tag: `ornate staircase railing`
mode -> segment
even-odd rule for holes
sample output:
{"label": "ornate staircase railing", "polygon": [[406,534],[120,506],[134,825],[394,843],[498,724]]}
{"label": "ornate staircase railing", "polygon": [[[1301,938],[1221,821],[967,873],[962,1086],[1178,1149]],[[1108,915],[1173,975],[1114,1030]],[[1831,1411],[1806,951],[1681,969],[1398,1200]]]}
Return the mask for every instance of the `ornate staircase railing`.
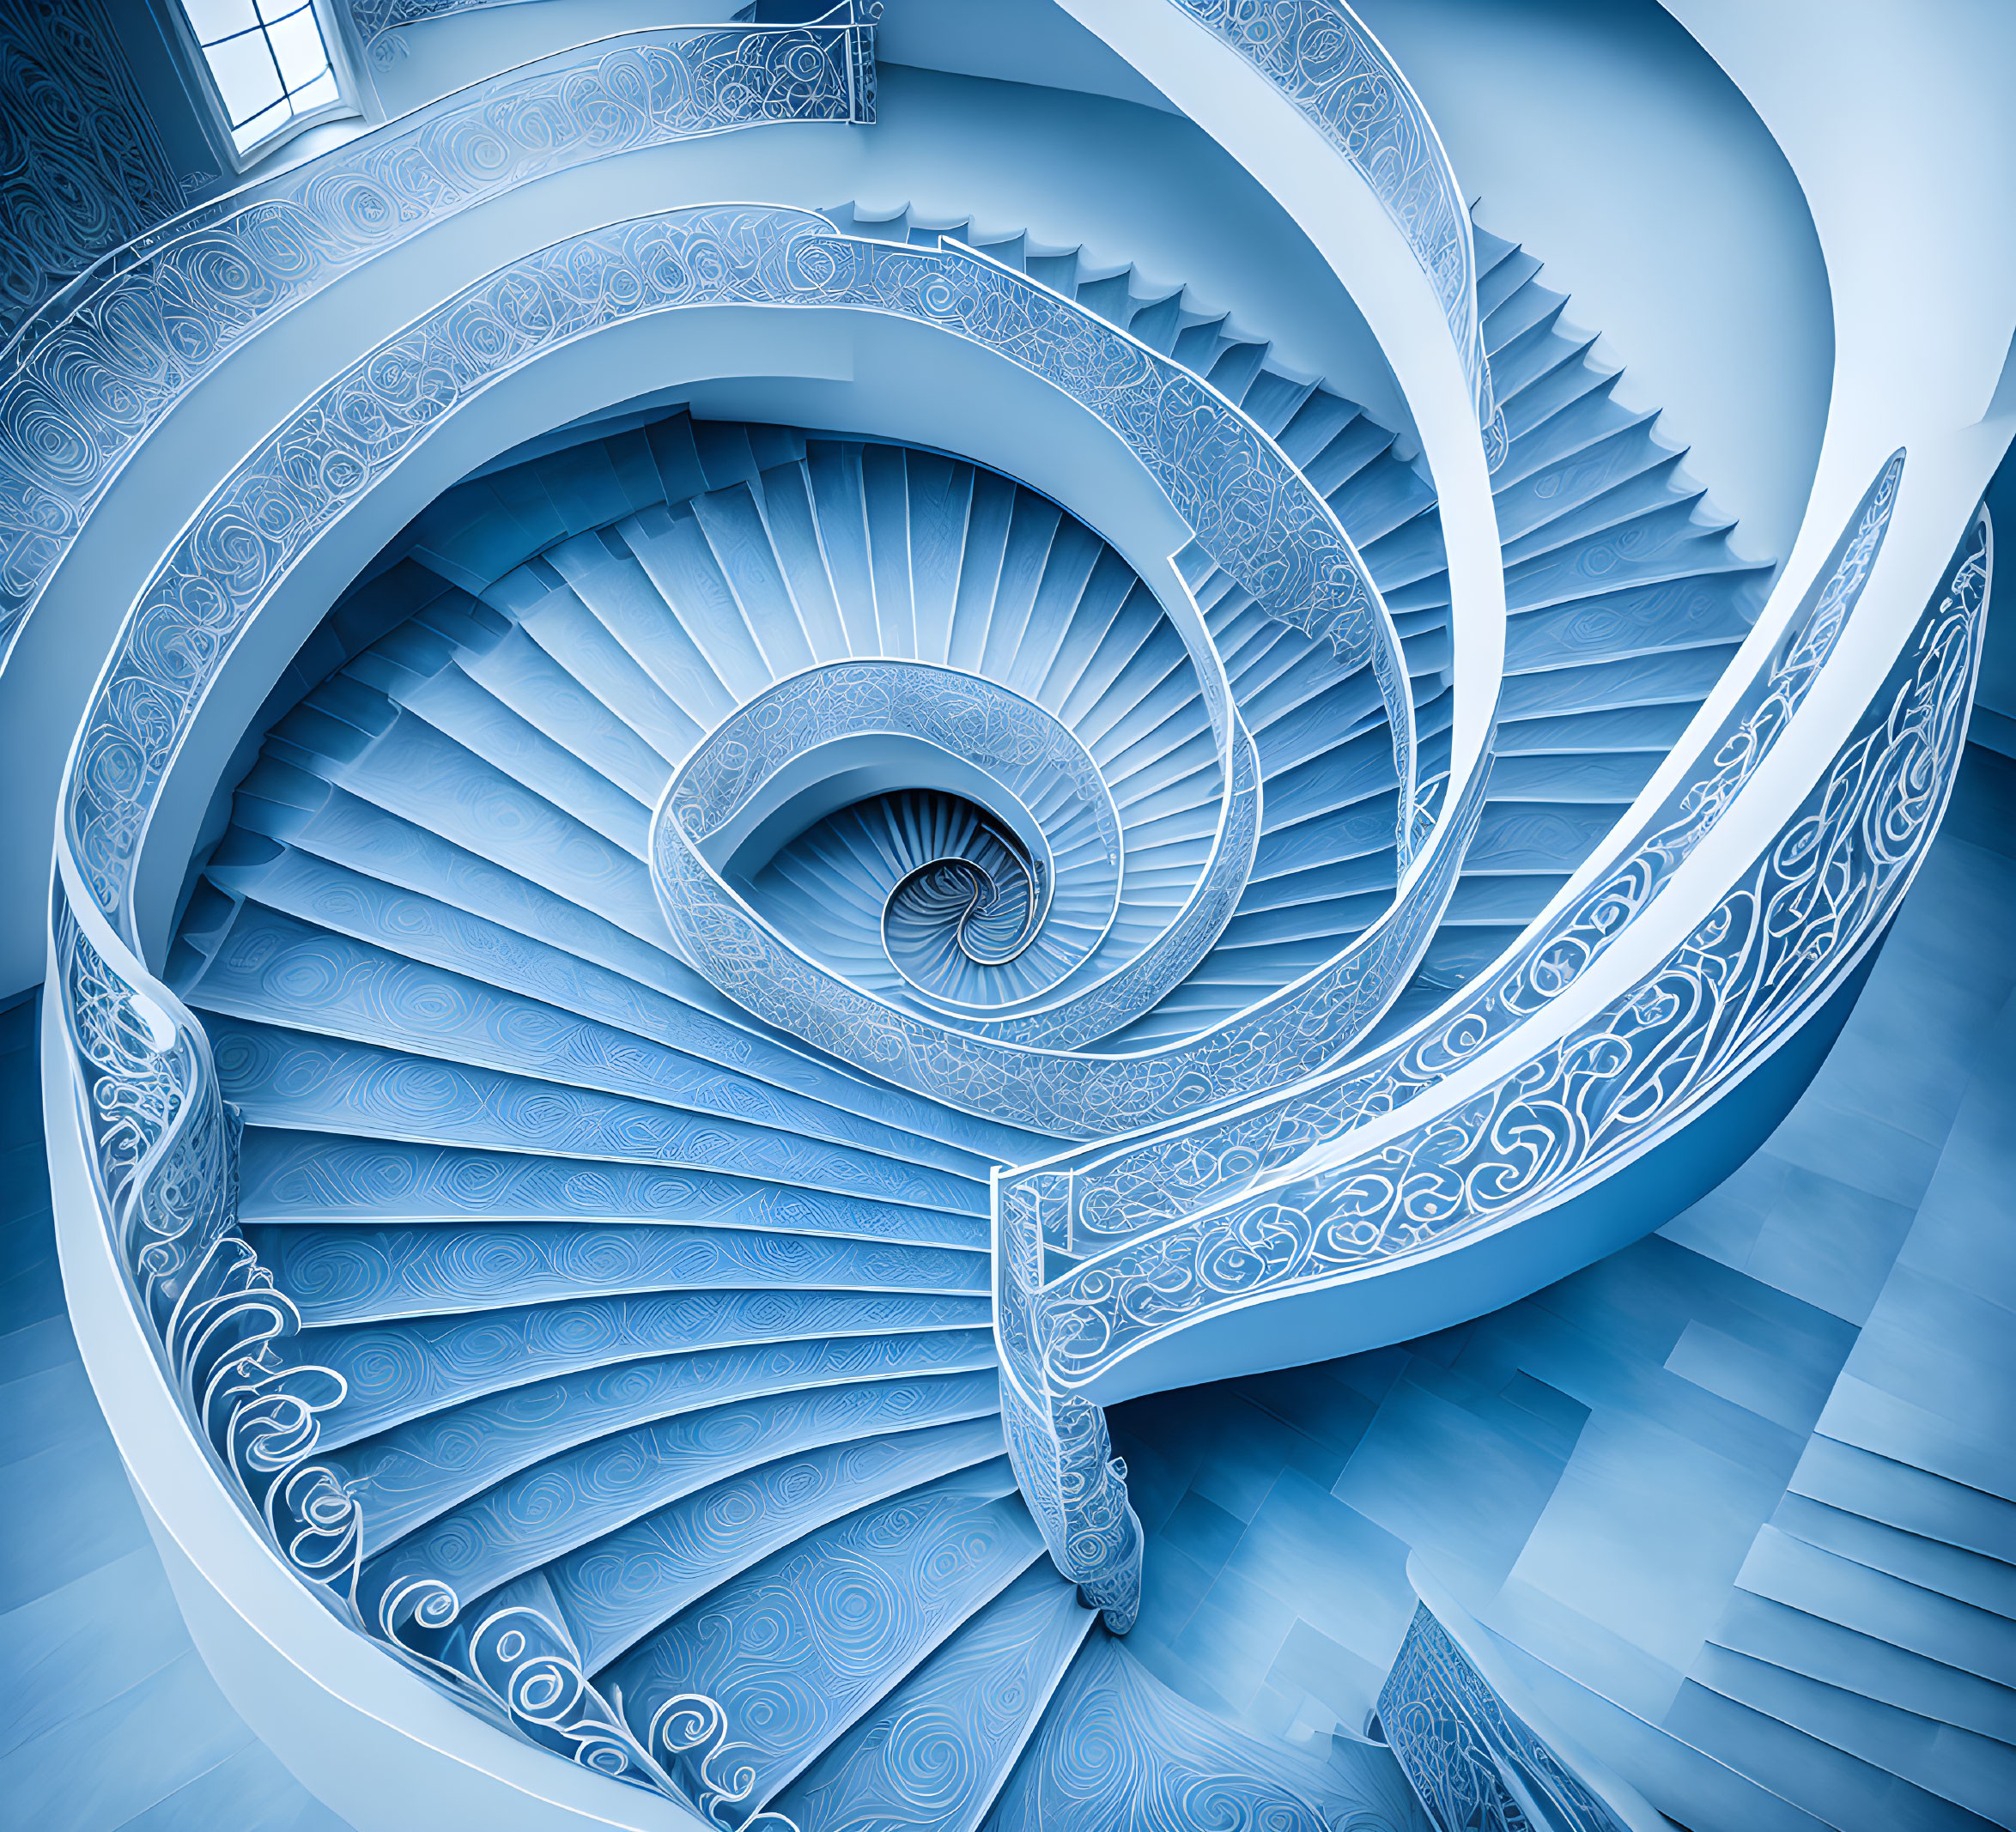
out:
{"label": "ornate staircase railing", "polygon": [[1279,0],[1263,8],[1240,4],[1238,0],[1169,0],[1219,38],[1273,85],[1364,179],[1405,238],[1436,294],[1469,386],[1489,465],[1496,470],[1509,449],[1503,415],[1496,402],[1478,300],[1476,261],[1467,209],[1442,142],[1418,96],[1380,42],[1344,0]]}
{"label": "ornate staircase railing", "polygon": [[1692,767],[1636,828],[1615,834],[1586,887],[1540,922],[1490,972],[1426,1021],[1377,1052],[1259,1101],[1230,1106],[1177,1129],[1146,1131],[1137,1139],[1090,1146],[1003,1176],[1011,1198],[1021,1178],[1064,1179],[1068,1198],[1047,1240],[1054,1250],[1083,1258],[1191,1210],[1237,1196],[1276,1170],[1427,1093],[1567,993],[1624,936],[1736,802],[1814,686],[1858,602],[1885,538],[1904,466],[1899,452],[1871,486],[1778,646],[1717,728],[1697,744]]}
{"label": "ornate staircase railing", "polygon": [[[1598,1008],[1528,1053],[1521,1040],[1629,930],[1740,798],[1819,677],[1879,554],[1904,463],[1898,453],[1871,488],[1770,665],[1705,749],[1702,766],[1583,894],[1538,930],[1480,989],[1374,1059],[1219,1120],[1212,1116],[1135,1145],[1093,1147],[996,1178],[997,1293],[1004,1361],[1029,1394],[1076,1423],[1088,1521],[1116,1520],[1120,1503],[1092,1398],[1126,1359],[1196,1326],[1270,1301],[1343,1289],[1407,1268],[1557,1209],[1685,1129],[1832,997],[1885,932],[1936,830],[1958,766],[1979,659],[1993,542],[1984,511],[1968,531],[1946,585],[1922,616],[1879,690],[1795,813],[1679,943]],[[1495,1053],[1501,1065],[1485,1077],[1457,1072]]]}
{"label": "ornate staircase railing", "polygon": [[571,167],[658,145],[775,122],[872,122],[874,7],[859,6],[844,23],[663,27],[568,50],[464,90],[369,131],[335,152],[180,215],[93,264],[20,328],[0,356],[0,664],[94,507],[172,409],[232,354],[333,282],[462,211]]}

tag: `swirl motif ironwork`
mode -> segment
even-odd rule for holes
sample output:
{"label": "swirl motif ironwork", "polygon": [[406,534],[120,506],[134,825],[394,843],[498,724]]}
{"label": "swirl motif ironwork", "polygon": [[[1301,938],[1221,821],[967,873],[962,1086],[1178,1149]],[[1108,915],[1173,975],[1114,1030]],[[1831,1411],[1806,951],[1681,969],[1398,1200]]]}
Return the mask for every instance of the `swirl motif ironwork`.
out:
{"label": "swirl motif ironwork", "polygon": [[[1025,948],[1043,920],[1043,907],[1060,889],[1076,890],[1081,907],[1096,907],[1102,920],[1081,942],[1054,949],[1053,982],[1095,953],[1110,926],[1119,896],[1122,849],[1120,816],[1097,767],[1067,728],[1037,704],[984,677],[920,662],[851,661],[811,669],[779,682],[739,707],[689,754],[667,787],[659,819],[674,822],[689,846],[698,848],[735,819],[779,774],[814,748],[857,737],[887,735],[920,740],[981,771],[1027,813],[1035,802],[1046,809],[1039,825],[1054,860],[1070,852],[1041,898],[1026,894],[1003,948],[987,949],[978,933],[966,936],[977,910],[961,920],[962,945],[999,962]],[[1098,850],[1094,855],[1076,830],[1089,823]],[[1034,892],[1033,861],[1023,859],[1024,886]],[[892,911],[907,888],[900,886],[890,901]],[[1009,844],[1011,856],[1021,857],[1019,841]]]}
{"label": "swirl motif ironwork", "polygon": [[1370,1058],[1271,1099],[1175,1131],[1163,1131],[1119,1148],[1092,1147],[1003,1176],[1001,1189],[1010,1192],[1017,1177],[1069,1174],[1053,1248],[1084,1254],[1252,1186],[1269,1172],[1425,1092],[1576,986],[1660,894],[1715,827],[1774,748],[1819,676],[1861,596],[1890,525],[1906,455],[1900,450],[1888,459],[1849,519],[1831,555],[1789,622],[1777,652],[1701,749],[1697,765],[1645,821],[1607,870],[1428,1025]]}
{"label": "swirl motif ironwork", "polygon": [[192,1427],[285,1562],[331,1610],[504,1728],[617,1779],[683,1797],[581,1673],[563,1635],[532,1609],[493,1611],[471,1632],[455,1633],[460,1605],[447,1585],[423,1578],[387,1593],[373,1621],[359,1607],[367,1523],[351,1485],[322,1451],[322,1420],[348,1397],[348,1382],[331,1367],[285,1357],[276,1346],[301,1328],[300,1312],[238,1230],[236,1113],[224,1103],[203,1031],[111,930],[59,847],[54,923],[64,1019],[83,1098],[102,1215],[161,1346],[166,1374]]}
{"label": "swirl motif ironwork", "polygon": [[1486,1832],[1536,1832],[1523,1798],[1537,1797],[1549,1826],[1567,1832],[1630,1832],[1625,1825],[1503,1702],[1424,1602],[1418,1605],[1378,1701],[1380,1726],[1436,1825]]}
{"label": "swirl motif ironwork", "polygon": [[[113,479],[175,403],[235,349],[346,273],[417,236],[447,216],[556,172],[633,150],[768,123],[872,121],[872,27],[848,26],[671,27],[559,55],[449,97],[294,171],[181,215],[106,256],[20,331],[0,360],[0,667],[40,592]],[[119,118],[109,103],[95,115],[103,133]],[[119,240],[143,225],[121,218]],[[146,220],[168,215],[166,200]]]}
{"label": "swirl motif ironwork", "polygon": [[525,1739],[615,1780],[685,1800],[688,1795],[630,1731],[618,1709],[586,1678],[569,1638],[539,1611],[522,1605],[493,1605],[472,1623],[463,1621],[463,1605],[453,1587],[435,1578],[417,1576],[386,1590],[368,1621],[379,1641],[466,1707]]}
{"label": "swirl motif ironwork", "polygon": [[161,1347],[165,1372],[193,1428],[293,1569],[342,1608],[354,1592],[362,1548],[361,1516],[337,1472],[318,1458],[322,1416],[343,1401],[346,1385],[331,1369],[283,1359],[276,1345],[299,1331],[300,1313],[236,1229],[237,1113],[224,1103],[203,1032],[168,991],[143,973],[78,891],[65,860],[61,864],[53,916],[59,980],[104,1220]]}
{"label": "swirl motif ironwork", "polygon": [[1061,1391],[1082,1386],[1143,1344],[1236,1304],[1322,1285],[1430,1252],[1562,1203],[1674,1133],[1835,991],[1882,930],[1913,877],[1944,807],[1964,741],[1991,561],[1985,513],[1966,537],[1946,587],[1923,615],[1884,687],[1792,821],[1697,926],[1661,964],[1583,1023],[1476,1095],[1371,1149],[1315,1164],[1299,1176],[1203,1210],[1087,1261],[1041,1291],[1035,1331],[1045,1373]]}
{"label": "swirl motif ironwork", "polygon": [[1446,151],[1420,100],[1383,46],[1343,0],[1170,0],[1243,58],[1275,86],[1360,174],[1408,243],[1436,293],[1467,381],[1491,469],[1497,470],[1509,447],[1503,412],[1496,404],[1478,302],[1474,246],[1467,210]]}
{"label": "swirl motif ironwork", "polygon": [[0,242],[0,337],[7,336],[49,295],[104,255],[179,209],[179,192],[100,0],[18,0],[0,13],[0,116],[9,124],[0,149],[0,218],[8,227]]}
{"label": "swirl motif ironwork", "polygon": [[[701,1693],[685,1693],[666,1701],[654,1712],[646,1742],[663,1749],[672,1760],[684,1759],[698,1779],[697,1802],[715,1824],[729,1826],[728,1810],[746,1799],[756,1782],[756,1769],[749,1763],[733,1764],[724,1773],[719,1764],[752,1746],[731,1740],[726,1712],[719,1702]],[[740,1832],[799,1832],[795,1822],[779,1813],[765,1811],[740,1822]]]}

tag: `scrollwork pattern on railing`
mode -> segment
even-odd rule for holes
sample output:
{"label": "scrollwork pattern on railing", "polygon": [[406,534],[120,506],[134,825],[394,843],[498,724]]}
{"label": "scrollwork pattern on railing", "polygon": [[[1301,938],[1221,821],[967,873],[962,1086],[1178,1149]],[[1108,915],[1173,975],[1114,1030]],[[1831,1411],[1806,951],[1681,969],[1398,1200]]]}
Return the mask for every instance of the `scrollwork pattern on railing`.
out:
{"label": "scrollwork pattern on railing", "polygon": [[460,1702],[531,1742],[615,1780],[685,1799],[685,1793],[628,1728],[619,1710],[586,1678],[571,1641],[542,1612],[520,1604],[490,1607],[469,1623],[454,1588],[434,1578],[416,1576],[388,1588],[379,1601],[369,1625],[378,1638]]}
{"label": "scrollwork pattern on railing", "polygon": [[301,1313],[239,1231],[236,1211],[237,1115],[224,1103],[203,1031],[111,931],[60,855],[54,922],[63,1005],[103,1216],[143,1313],[154,1325],[166,1374],[194,1430],[288,1568],[333,1611],[505,1728],[614,1778],[685,1798],[585,1677],[566,1637],[535,1609],[497,1609],[465,1630],[452,1588],[434,1579],[416,1579],[387,1590],[369,1624],[358,1606],[366,1535],[363,1511],[344,1474],[321,1454],[321,1419],[344,1401],[348,1383],[334,1368],[285,1356],[277,1346],[300,1330]]}
{"label": "scrollwork pattern on railing", "polygon": [[1073,891],[1080,913],[1097,910],[1097,927],[1084,920],[1082,939],[1053,946],[1052,980],[1061,978],[1096,952],[1110,928],[1120,891],[1122,846],[1120,816],[1096,764],[1066,726],[1033,701],[981,676],[913,661],[856,660],[816,667],[782,680],[737,708],[687,756],[666,791],[664,815],[695,847],[702,846],[744,810],[781,773],[813,748],[863,737],[885,735],[920,740],[975,768],[993,780],[1042,832],[1052,860],[1065,858],[1041,897],[1027,899],[1030,924],[1011,938],[1023,945],[1042,920],[1041,903],[1062,889]]}
{"label": "scrollwork pattern on railing", "polygon": [[1792,820],[1665,961],[1588,1019],[1479,1093],[1368,1150],[1341,1156],[1132,1241],[1080,1265],[1042,1290],[1034,1325],[1047,1377],[1062,1390],[1084,1386],[1136,1348],[1233,1305],[1318,1286],[1436,1251],[1485,1228],[1500,1228],[1566,1200],[1680,1130],[1832,994],[1882,931],[1920,864],[1952,787],[1977,666],[1991,550],[1985,514],[1971,528],[1946,589],[1923,616],[1880,692]]}
{"label": "scrollwork pattern on railing", "polygon": [[768,122],[860,120],[862,70],[872,70],[872,32],[865,26],[671,27],[566,53],[451,96],[295,171],[178,217],[108,257],[66,291],[50,313],[24,326],[0,361],[0,666],[34,601],[114,477],[179,398],[250,338],[348,272],[452,215],[552,173],[634,150]]}
{"label": "scrollwork pattern on railing", "polygon": [[1468,383],[1490,465],[1496,470],[1508,450],[1503,416],[1496,404],[1478,303],[1474,246],[1466,209],[1447,153],[1419,99],[1379,41],[1342,0],[1171,0],[1236,51],[1273,84],[1361,175],[1414,252],[1442,306]]}
{"label": "scrollwork pattern on railing", "polygon": [[[703,1812],[717,1824],[728,1825],[727,1811],[746,1799],[756,1782],[756,1770],[746,1763],[721,1770],[720,1764],[747,1746],[731,1741],[726,1714],[720,1703],[703,1694],[687,1693],[665,1701],[653,1714],[646,1742],[664,1750],[670,1760],[687,1762],[701,1780],[696,1799]],[[739,1832],[799,1832],[794,1822],[780,1814],[765,1811],[739,1823]]]}
{"label": "scrollwork pattern on railing", "polygon": [[[1831,555],[1790,620],[1776,652],[1698,752],[1698,761],[1589,885],[1427,1025],[1332,1076],[1181,1131],[1157,1133],[1118,1148],[1091,1147],[1014,1174],[1069,1174],[1070,1196],[1053,1247],[1087,1253],[1212,1201],[1222,1201],[1365,1120],[1415,1099],[1570,991],[1616,943],[1698,847],[1772,750],[1819,676],[1861,594],[1890,525],[1906,456],[1900,450],[1888,459],[1849,519]],[[1455,816],[1474,822],[1479,808]]]}
{"label": "scrollwork pattern on railing", "polygon": [[1059,1388],[1043,1363],[1038,1310],[1044,1278],[1045,1212],[1061,1193],[1059,1180],[1024,1179],[1011,1188],[997,1177],[994,1245],[995,1336],[999,1353],[1004,1429],[1017,1482],[1060,1573],[1078,1584],[1084,1601],[1103,1611],[1107,1625],[1118,1635],[1128,1632],[1139,1611],[1145,1537],[1126,1488],[1125,1464],[1113,1455],[1103,1410]]}
{"label": "scrollwork pattern on railing", "polygon": [[1539,1797],[1549,1827],[1565,1832],[1630,1832],[1624,1823],[1503,1701],[1424,1603],[1419,1604],[1378,1700],[1379,1725],[1435,1824],[1448,1832],[1538,1832],[1521,1796]]}
{"label": "scrollwork pattern on railing", "polygon": [[103,1214],[118,1257],[160,1344],[164,1372],[194,1429],[295,1571],[339,1611],[349,1609],[362,1553],[361,1517],[339,1477],[317,1458],[322,1416],[343,1401],[346,1385],[331,1369],[285,1359],[276,1346],[299,1331],[300,1313],[236,1229],[236,1114],[222,1100],[207,1042],[195,1021],[133,961],[64,873],[57,887],[53,923],[64,1012]]}

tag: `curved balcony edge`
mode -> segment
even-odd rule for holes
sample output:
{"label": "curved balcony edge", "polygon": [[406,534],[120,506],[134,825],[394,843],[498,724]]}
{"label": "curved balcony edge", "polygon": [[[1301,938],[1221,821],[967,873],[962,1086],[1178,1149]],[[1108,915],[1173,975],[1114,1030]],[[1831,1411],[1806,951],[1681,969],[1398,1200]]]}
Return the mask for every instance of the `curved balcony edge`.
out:
{"label": "curved balcony edge", "polygon": [[[858,121],[863,67],[871,93],[873,26],[848,21],[791,27],[683,25],[597,39],[474,84],[373,128],[342,148],[185,211],[103,257],[64,288],[0,348],[0,420],[14,436],[1,458],[0,667],[88,518],[131,459],[182,398],[232,354],[336,280],[458,212],[571,167],[633,149],[777,123]],[[827,87],[816,90],[787,74],[792,51],[810,46],[819,52]],[[511,149],[497,138],[496,121],[507,117],[528,123],[525,143]],[[554,118],[565,119],[572,136],[550,133]]]}

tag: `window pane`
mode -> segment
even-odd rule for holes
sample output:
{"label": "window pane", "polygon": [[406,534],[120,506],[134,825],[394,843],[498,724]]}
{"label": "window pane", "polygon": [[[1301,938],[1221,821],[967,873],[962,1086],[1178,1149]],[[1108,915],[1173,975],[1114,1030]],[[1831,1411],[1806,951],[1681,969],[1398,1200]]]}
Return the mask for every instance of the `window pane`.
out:
{"label": "window pane", "polygon": [[207,52],[228,118],[235,127],[282,98],[282,84],[263,33],[255,31],[216,45]]}
{"label": "window pane", "polygon": [[237,147],[241,152],[283,129],[298,114],[316,112],[343,99],[313,0],[179,0],[199,41]]}
{"label": "window pane", "polygon": [[340,94],[332,71],[325,70],[323,75],[290,96],[291,105],[296,112],[307,112],[336,101]]}
{"label": "window pane", "polygon": [[252,118],[240,124],[234,129],[234,136],[236,144],[241,152],[284,124],[291,116],[292,111],[283,99]]}
{"label": "window pane", "polygon": [[252,27],[258,22],[252,0],[185,0],[185,11],[199,42],[205,44]]}
{"label": "window pane", "polygon": [[271,26],[268,33],[286,86],[291,92],[312,82],[330,65],[317,20],[312,9],[304,8],[290,17]]}

